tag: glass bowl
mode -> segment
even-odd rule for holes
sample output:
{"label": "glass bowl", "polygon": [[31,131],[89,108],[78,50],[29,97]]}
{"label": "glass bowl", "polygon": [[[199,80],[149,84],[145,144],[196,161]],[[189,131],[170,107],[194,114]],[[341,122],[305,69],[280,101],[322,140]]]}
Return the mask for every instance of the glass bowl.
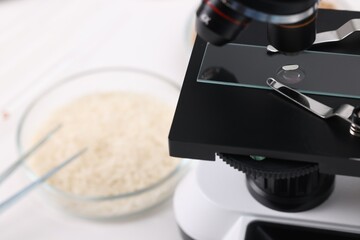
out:
{"label": "glass bowl", "polygon": [[[66,78],[51,87],[38,97],[28,106],[19,122],[17,133],[17,145],[19,154],[23,154],[25,150],[30,147],[30,142],[39,126],[44,123],[53,111],[66,104],[80,97],[94,93],[101,93],[119,91],[124,91],[138,93],[144,93],[164,101],[175,108],[180,88],[171,81],[155,73],[149,72],[144,70],[118,67],[109,67],[83,72]],[[91,197],[86,197],[62,191],[45,182],[41,187],[47,198],[58,207],[70,214],[91,219],[116,219],[142,212],[159,204],[171,196],[175,187],[181,178],[186,172],[190,163],[186,160],[181,160],[174,170],[165,177],[157,182],[142,189],[113,196]],[[39,177],[29,166],[25,165],[26,174],[33,180]]]}

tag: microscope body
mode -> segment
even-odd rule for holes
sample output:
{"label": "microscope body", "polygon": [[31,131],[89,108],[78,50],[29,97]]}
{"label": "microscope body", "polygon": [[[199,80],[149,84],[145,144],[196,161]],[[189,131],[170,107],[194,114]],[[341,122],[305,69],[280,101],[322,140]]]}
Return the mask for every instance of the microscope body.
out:
{"label": "microscope body", "polygon": [[[349,134],[349,126],[338,120],[323,121],[292,104],[265,88],[245,86],[244,81],[255,81],[253,74],[239,75],[229,71],[221,75],[231,80],[227,83],[209,84],[210,80],[200,81],[202,67],[207,61],[217,67],[217,62],[224,62],[220,57],[221,47],[217,49],[201,39],[197,38],[190,61],[169,137],[170,155],[178,157],[207,160],[200,162],[193,172],[180,184],[175,194],[174,201],[175,216],[185,239],[212,239],[216,240],[261,239],[253,229],[263,229],[270,237],[264,239],[336,239],[349,240],[360,239],[360,139]],[[296,213],[272,208],[258,200],[248,189],[246,175],[234,169],[220,159],[218,153],[232,154],[248,158],[253,155],[254,161],[264,156],[269,157],[263,161],[272,160],[316,163],[320,174],[337,176],[325,199],[321,203]],[[320,54],[330,58],[338,56],[352,58],[347,60],[358,65],[357,60],[360,55],[359,36],[355,34],[339,43],[332,43],[311,47],[304,55]],[[268,42],[267,23],[253,22],[225,47],[238,47],[242,49],[249,47],[263,50],[265,55]],[[322,32],[336,29],[351,19],[360,18],[360,13],[355,12],[318,10],[316,24],[317,31]],[[331,106],[336,106],[347,103],[360,106],[360,90],[356,77],[352,77],[351,88],[358,92],[354,96],[326,95],[312,92],[312,97]],[[247,62],[248,55],[236,56],[235,63]],[[283,238],[273,238],[287,229],[292,229],[288,236],[282,235]],[[336,68],[340,63],[329,66],[319,65],[324,73],[327,68]],[[341,83],[341,80],[329,76],[328,83]],[[216,55],[213,62],[208,59],[210,50]],[[264,67],[260,65],[255,68],[259,72],[264,74]],[[305,70],[308,75],[313,71],[309,65]],[[288,64],[294,64],[298,58],[294,55],[294,61]],[[311,78],[305,80],[312,83]],[[277,57],[271,58],[272,63]]]}

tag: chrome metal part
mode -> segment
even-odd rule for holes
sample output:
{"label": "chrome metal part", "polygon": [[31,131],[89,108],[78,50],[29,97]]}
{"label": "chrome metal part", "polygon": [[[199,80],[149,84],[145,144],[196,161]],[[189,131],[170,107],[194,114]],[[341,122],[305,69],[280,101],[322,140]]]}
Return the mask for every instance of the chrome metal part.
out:
{"label": "chrome metal part", "polygon": [[319,44],[329,42],[335,42],[340,41],[344,39],[350,35],[355,32],[360,31],[360,19],[352,19],[346,23],[336,30],[319,33],[316,35],[316,39],[314,43],[315,44]]}
{"label": "chrome metal part", "polygon": [[360,137],[360,126],[354,125],[356,124],[351,124],[350,128],[350,132],[353,136]]}
{"label": "chrome metal part", "polygon": [[[336,42],[340,41],[344,39],[353,33],[356,32],[360,31],[360,19],[352,19],[346,23],[336,30],[319,33],[316,36],[316,38],[313,44],[313,45],[332,42]],[[272,53],[276,53],[279,52],[276,48],[270,45],[267,46],[267,51]]]}
{"label": "chrome metal part", "polygon": [[350,127],[350,133],[355,136],[358,137],[360,137],[360,107],[358,107],[353,110],[353,112],[351,118],[352,123]]}
{"label": "chrome metal part", "polygon": [[268,45],[267,47],[267,51],[271,53],[278,53],[279,52],[276,48],[271,45]]}
{"label": "chrome metal part", "polygon": [[267,79],[267,84],[273,89],[282,95],[299,105],[318,116],[321,118],[326,119],[337,116],[350,123],[351,124],[351,128],[350,132],[354,132],[353,136],[359,136],[360,130],[360,126],[354,123],[351,119],[351,117],[355,108],[354,106],[348,104],[344,104],[334,109],[307,96],[277,81],[273,78]]}

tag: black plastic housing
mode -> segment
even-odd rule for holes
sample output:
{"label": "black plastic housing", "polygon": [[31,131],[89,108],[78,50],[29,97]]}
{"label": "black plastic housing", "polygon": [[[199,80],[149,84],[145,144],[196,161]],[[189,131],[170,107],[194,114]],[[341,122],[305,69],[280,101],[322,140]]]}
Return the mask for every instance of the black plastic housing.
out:
{"label": "black plastic housing", "polygon": [[[360,235],[359,234],[322,229],[305,227],[299,226],[289,225],[274,223],[259,221],[255,221],[250,223],[247,227],[244,240],[303,240],[324,240],[322,239],[331,240],[356,240],[360,239]],[[191,237],[180,228],[179,229],[183,240],[196,240]]]}
{"label": "black plastic housing", "polygon": [[331,240],[356,240],[360,239],[360,235],[351,233],[332,231],[324,229],[311,228],[289,225],[273,223],[256,221],[249,224],[247,228],[245,240],[290,240],[318,240],[322,239]]}

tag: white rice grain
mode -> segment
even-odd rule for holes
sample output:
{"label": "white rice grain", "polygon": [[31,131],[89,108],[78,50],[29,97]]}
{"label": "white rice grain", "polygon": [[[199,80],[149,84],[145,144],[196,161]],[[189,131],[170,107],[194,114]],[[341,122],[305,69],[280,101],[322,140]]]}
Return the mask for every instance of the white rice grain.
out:
{"label": "white rice grain", "polygon": [[29,162],[29,166],[36,174],[41,175],[58,164],[78,150],[87,147],[89,151],[50,179],[48,183],[54,187],[65,192],[86,197],[114,196],[119,194],[133,192],[147,187],[154,184],[168,175],[175,169],[180,161],[169,157],[167,137],[173,114],[173,109],[162,102],[148,95],[125,92],[115,92],[90,95],[82,97],[56,110],[45,122],[37,132],[35,140],[40,138],[53,127],[61,123],[63,127],[44,147],[39,150]]}

